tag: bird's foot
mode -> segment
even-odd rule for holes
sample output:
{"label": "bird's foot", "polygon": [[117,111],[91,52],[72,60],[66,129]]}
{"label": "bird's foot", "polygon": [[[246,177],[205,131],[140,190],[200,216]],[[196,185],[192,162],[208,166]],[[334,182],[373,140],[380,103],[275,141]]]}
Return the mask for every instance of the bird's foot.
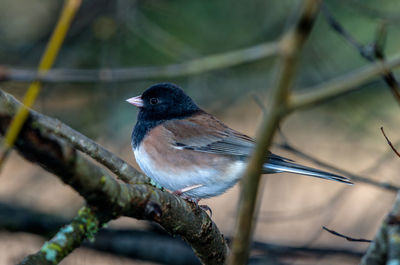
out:
{"label": "bird's foot", "polygon": [[211,218],[212,216],[212,212],[211,208],[207,205],[200,205],[197,203],[201,200],[200,199],[191,197],[186,195],[184,195],[184,193],[189,191],[203,186],[203,184],[197,184],[178,190],[174,191],[173,194],[178,196],[188,201],[193,203],[197,206],[199,207],[206,212],[209,211],[210,215]]}
{"label": "bird's foot", "polygon": [[200,208],[206,212],[208,211],[210,213],[210,217],[212,217],[212,212],[211,208],[207,205],[201,205],[197,204]]}

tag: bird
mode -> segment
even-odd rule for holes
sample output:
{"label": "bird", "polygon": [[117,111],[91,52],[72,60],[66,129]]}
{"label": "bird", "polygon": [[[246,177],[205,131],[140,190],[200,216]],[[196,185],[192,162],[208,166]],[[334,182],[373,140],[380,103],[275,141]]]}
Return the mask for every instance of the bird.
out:
{"label": "bird", "polygon": [[[137,119],[131,137],[131,143],[135,158],[141,170],[156,183],[177,195],[196,203],[201,199],[213,197],[221,194],[236,184],[242,176],[256,143],[254,139],[229,127],[212,115],[202,109],[177,85],[170,83],[160,83],[151,86],[140,95],[127,99],[127,102],[139,108]],[[268,152],[262,170],[263,174],[286,172],[341,182],[347,184],[353,184],[348,178],[342,176],[294,163],[293,160]]]}

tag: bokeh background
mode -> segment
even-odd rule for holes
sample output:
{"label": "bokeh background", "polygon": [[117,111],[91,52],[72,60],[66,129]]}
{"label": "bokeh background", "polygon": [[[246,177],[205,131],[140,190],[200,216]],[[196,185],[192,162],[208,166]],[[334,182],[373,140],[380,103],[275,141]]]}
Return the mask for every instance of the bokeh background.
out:
{"label": "bokeh background", "polygon": [[[162,0],[136,1],[132,0],[84,0],[53,68],[84,69],[107,69],[165,65],[248,47],[275,40],[293,23],[301,1],[293,0],[270,1],[264,0],[237,1],[219,0],[208,1]],[[95,140],[136,166],[130,145],[130,134],[136,120],[137,109],[123,101],[129,97],[138,95],[154,83],[168,81],[180,85],[201,106],[232,127],[253,137],[262,118],[262,111],[255,101],[254,95],[268,104],[268,92],[274,83],[276,61],[273,57],[230,68],[171,79],[143,79],[138,81],[120,82],[70,83],[66,82],[45,84],[34,109],[57,118]],[[329,255],[325,251],[296,254],[290,251],[270,255],[271,264],[356,264],[369,244],[349,242],[323,231],[323,225],[347,235],[372,239],[383,218],[392,205],[396,193],[358,182],[351,186],[295,175],[277,174],[265,176],[263,180],[263,193],[255,236],[255,241],[286,246],[343,250]],[[358,90],[317,106],[291,114],[281,125],[281,130],[294,147],[337,167],[375,180],[399,185],[400,161],[390,150],[379,130],[382,125],[393,142],[400,141],[399,107],[383,80],[377,79],[364,85]],[[59,15],[63,2],[51,0],[34,1],[22,0],[0,0],[0,68],[35,69]],[[0,174],[0,203],[49,214],[67,219],[71,218],[84,202],[73,190],[37,166],[29,163],[14,153]],[[368,64],[345,40],[330,28],[323,16],[319,15],[314,29],[302,54],[294,89],[300,91],[319,83],[344,74]],[[385,52],[388,58],[400,52],[400,6],[397,0],[332,0],[324,2],[337,20],[362,44],[374,42],[376,30],[382,22],[387,22],[387,37]],[[0,264],[14,264],[26,255],[37,251],[46,238],[16,229],[12,231],[0,227]],[[213,210],[213,219],[226,236],[232,236],[239,190],[238,185],[225,194],[205,201]],[[61,264],[156,264],[150,262],[82,248],[65,259]],[[150,223],[122,218],[111,223],[109,227],[147,231],[155,228]],[[0,88],[21,99],[29,83],[10,81],[0,83]],[[312,166],[311,162],[275,146],[273,152]],[[281,143],[283,137],[276,135],[275,144]],[[253,257],[263,256],[259,251],[253,251]]]}

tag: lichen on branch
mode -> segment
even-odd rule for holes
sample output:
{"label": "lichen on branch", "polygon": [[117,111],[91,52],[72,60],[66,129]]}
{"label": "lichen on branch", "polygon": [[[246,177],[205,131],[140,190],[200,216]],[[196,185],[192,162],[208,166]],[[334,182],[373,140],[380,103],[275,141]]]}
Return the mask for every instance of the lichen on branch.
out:
{"label": "lichen on branch", "polygon": [[44,243],[41,249],[35,254],[27,256],[20,264],[22,265],[29,264],[37,264],[36,260],[40,258],[43,263],[48,264],[57,264],[74,249],[79,246],[82,241],[86,238],[90,241],[94,241],[94,237],[98,230],[101,222],[96,214],[88,207],[84,207],[79,210],[78,214],[71,223],[62,227],[52,239]]}

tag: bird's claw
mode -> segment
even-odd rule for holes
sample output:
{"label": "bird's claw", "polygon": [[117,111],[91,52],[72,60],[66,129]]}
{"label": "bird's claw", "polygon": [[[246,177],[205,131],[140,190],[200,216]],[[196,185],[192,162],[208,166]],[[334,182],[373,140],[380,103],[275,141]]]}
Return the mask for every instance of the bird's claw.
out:
{"label": "bird's claw", "polygon": [[200,205],[197,203],[201,200],[183,194],[186,192],[203,186],[202,184],[197,184],[195,185],[194,185],[172,192],[173,194],[182,198],[185,200],[186,200],[193,203],[200,208],[205,211],[210,213],[210,217],[212,217],[212,212],[211,208],[207,205]]}
{"label": "bird's claw", "polygon": [[210,213],[210,217],[212,217],[212,212],[211,208],[207,205],[199,205],[197,204],[200,208],[206,212],[208,211]]}

